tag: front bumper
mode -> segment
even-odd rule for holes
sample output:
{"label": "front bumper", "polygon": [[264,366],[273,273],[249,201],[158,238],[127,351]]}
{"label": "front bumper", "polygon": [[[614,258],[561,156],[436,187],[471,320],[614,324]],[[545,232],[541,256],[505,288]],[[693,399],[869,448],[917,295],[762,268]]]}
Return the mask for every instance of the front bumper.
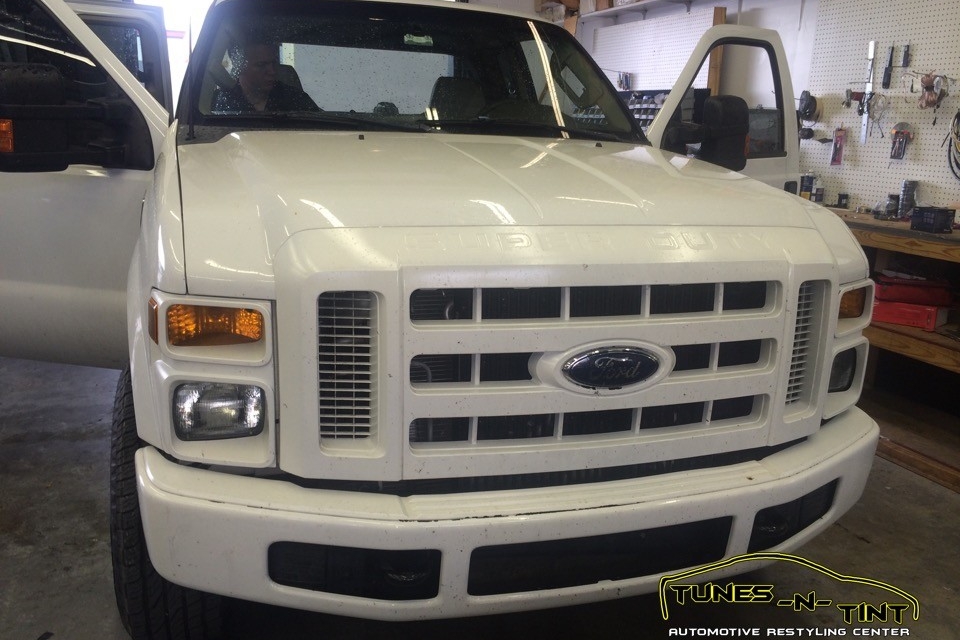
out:
{"label": "front bumper", "polygon": [[[176,584],[253,601],[357,617],[401,620],[467,616],[561,606],[655,592],[660,574],[552,589],[472,596],[468,591],[471,555],[476,548],[563,540],[639,531],[722,518],[731,518],[726,556],[747,552],[757,511],[793,501],[822,486],[837,480],[833,503],[823,516],[775,548],[778,552],[796,549],[834,522],[860,498],[869,473],[878,437],[877,425],[856,407],[834,418],[806,441],[757,462],[615,482],[515,491],[406,497],[304,488],[282,481],[237,476],[178,465],[148,446],[136,454],[140,504],[150,558],[160,574]],[[343,595],[282,585],[269,578],[268,549],[278,541],[376,550],[436,550],[440,552],[439,591],[435,597],[401,601]]]}

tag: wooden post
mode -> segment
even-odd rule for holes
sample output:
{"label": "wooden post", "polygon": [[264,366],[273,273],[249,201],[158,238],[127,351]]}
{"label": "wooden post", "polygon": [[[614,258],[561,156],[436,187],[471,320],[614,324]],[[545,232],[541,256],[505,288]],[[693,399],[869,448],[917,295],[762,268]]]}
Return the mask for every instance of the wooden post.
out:
{"label": "wooden post", "polygon": [[[722,66],[723,54],[723,46],[715,48],[711,51],[708,66],[708,76],[707,83],[711,96],[718,95],[720,90],[720,78]],[[726,20],[726,7],[714,7],[713,25],[725,24]]]}

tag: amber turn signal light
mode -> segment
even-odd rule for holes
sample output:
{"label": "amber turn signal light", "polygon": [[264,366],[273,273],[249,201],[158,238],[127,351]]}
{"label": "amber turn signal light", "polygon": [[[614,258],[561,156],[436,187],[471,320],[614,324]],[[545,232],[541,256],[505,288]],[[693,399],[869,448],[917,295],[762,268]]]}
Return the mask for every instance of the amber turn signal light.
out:
{"label": "amber turn signal light", "polygon": [[13,121],[9,119],[0,119],[0,153],[12,153],[14,150]]}
{"label": "amber turn signal light", "polygon": [[264,320],[260,312],[252,309],[175,304],[167,308],[166,317],[167,339],[170,345],[179,347],[232,345],[256,342],[263,338]]}
{"label": "amber turn signal light", "polygon": [[843,294],[840,301],[839,314],[839,319],[852,318],[858,318],[863,316],[866,299],[866,288],[861,287],[856,289],[849,290]]}

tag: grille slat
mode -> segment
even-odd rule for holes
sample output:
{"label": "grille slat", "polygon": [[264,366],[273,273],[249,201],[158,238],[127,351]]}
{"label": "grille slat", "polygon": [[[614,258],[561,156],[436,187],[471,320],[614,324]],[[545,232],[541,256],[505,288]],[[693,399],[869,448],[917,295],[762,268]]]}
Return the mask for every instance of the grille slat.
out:
{"label": "grille slat", "polygon": [[801,284],[798,296],[794,336],[785,404],[789,405],[802,401],[808,382],[809,355],[814,342],[816,290],[814,281],[808,281]]}
{"label": "grille slat", "polygon": [[373,355],[375,348],[375,333],[374,329],[375,299],[372,293],[363,291],[337,291],[320,294],[317,304],[318,336],[318,387],[319,430],[321,439],[364,439],[370,436],[373,423],[375,361]]}
{"label": "grille slat", "polygon": [[[563,309],[569,306],[569,317],[580,319],[594,318],[702,315],[719,309],[726,313],[755,312],[766,308],[773,283],[750,282],[674,284],[668,285],[630,285],[524,288],[480,288],[480,319],[485,320],[565,321]],[[409,314],[412,322],[468,320],[474,318],[473,289],[418,289],[411,294]],[[644,301],[649,297],[649,309],[644,310]]]}
{"label": "grille slat", "polygon": [[[507,443],[514,440],[556,437],[560,439],[579,436],[616,437],[631,431],[705,424],[707,417],[707,402],[697,402],[639,408],[546,414],[507,416],[482,416],[478,418],[478,443],[487,446],[498,440]],[[435,442],[469,442],[469,417],[449,417],[439,418],[417,418],[409,426],[409,441],[413,445]],[[715,399],[712,421],[751,419],[753,408],[762,402],[762,395]],[[634,415],[640,413],[640,423],[636,426]]]}

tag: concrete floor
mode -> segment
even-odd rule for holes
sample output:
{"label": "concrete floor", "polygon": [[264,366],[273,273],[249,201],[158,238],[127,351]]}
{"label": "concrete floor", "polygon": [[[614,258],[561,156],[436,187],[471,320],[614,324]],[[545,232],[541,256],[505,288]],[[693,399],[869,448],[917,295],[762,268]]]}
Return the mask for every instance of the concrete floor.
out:
{"label": "concrete floor", "polygon": [[[952,640],[960,637],[960,607],[956,607],[960,579],[960,495],[878,458],[864,497],[855,508],[798,554],[837,572],[881,581],[910,593],[920,601],[919,621],[845,624],[836,605],[799,612],[770,604],[692,604],[673,608],[669,622],[662,621],[656,595],[550,611],[420,623],[380,623],[229,601],[227,637],[235,640],[373,638],[628,638],[699,637],[689,629],[756,629],[760,638],[775,634],[799,637],[897,633],[927,640]],[[107,514],[108,440],[116,371],[0,359],[0,638],[7,640],[120,640],[126,638],[117,616],[112,589]],[[778,598],[810,594],[839,603],[896,603],[904,600],[876,588],[840,582],[796,563],[779,562],[736,579],[737,584],[772,585]]]}

